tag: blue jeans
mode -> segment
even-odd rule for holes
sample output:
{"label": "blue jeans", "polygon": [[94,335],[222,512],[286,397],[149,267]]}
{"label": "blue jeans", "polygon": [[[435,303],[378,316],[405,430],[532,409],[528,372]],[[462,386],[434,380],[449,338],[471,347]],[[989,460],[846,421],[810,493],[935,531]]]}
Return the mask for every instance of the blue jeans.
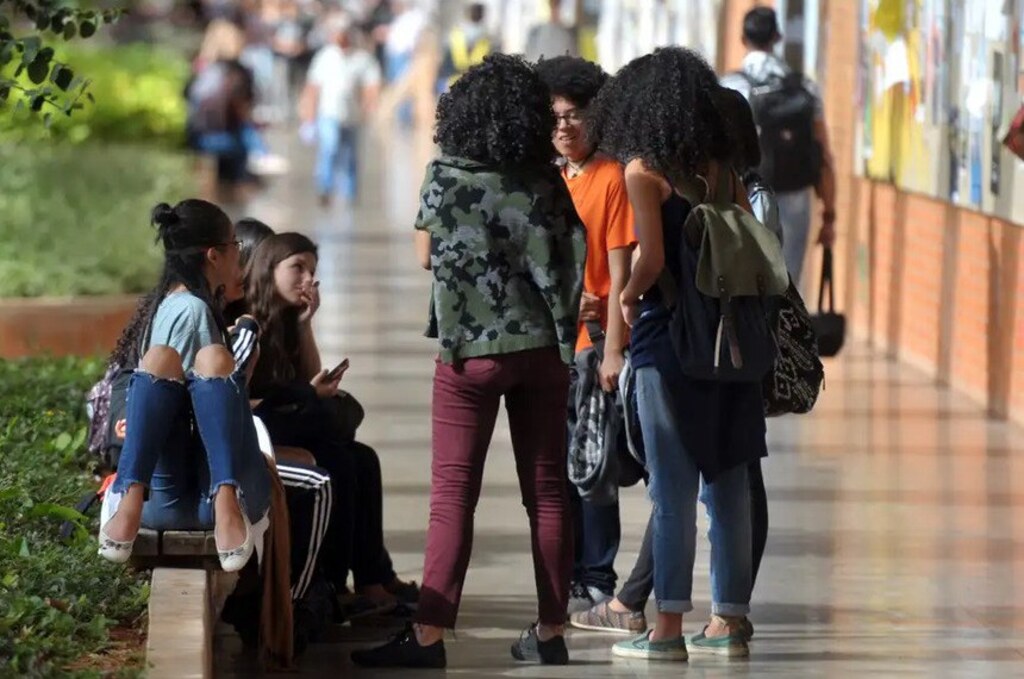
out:
{"label": "blue jeans", "polygon": [[196,150],[215,156],[218,162],[218,178],[224,181],[238,182],[246,178],[248,159],[251,154],[267,154],[267,148],[257,129],[249,124],[235,131],[202,132],[195,136],[192,144]]}
{"label": "blue jeans", "polygon": [[783,252],[785,261],[790,274],[795,285],[799,286],[809,239],[811,220],[812,192],[809,188],[801,191],[782,193],[777,193],[776,198],[779,211],[779,217],[783,231]]}
{"label": "blue jeans", "polygon": [[[388,84],[393,85],[404,76],[412,64],[414,52],[410,50],[402,53],[387,53],[385,57],[385,77]],[[413,113],[411,101],[402,101],[398,108],[398,118],[401,125],[406,128],[411,128],[413,121]]]}
{"label": "blue jeans", "polygon": [[621,530],[619,503],[615,502],[609,505],[598,505],[581,498],[573,485],[570,489],[570,501],[574,516],[575,543],[574,582],[590,587],[594,587],[609,595],[613,595],[617,579],[614,563],[620,546]]}
{"label": "blue jeans", "polygon": [[[138,370],[131,378],[127,397],[125,441],[113,490],[121,494],[133,483],[144,484],[149,490],[142,517],[143,525],[157,530],[180,529],[210,529],[214,524],[212,499],[223,484],[237,488],[239,500],[250,521],[256,523],[269,508],[271,485],[269,471],[258,445],[243,374],[236,373],[229,377],[203,378],[190,372],[184,384],[175,380],[158,378]],[[192,419],[198,436],[192,430]]]}
{"label": "blue jeans", "polygon": [[338,191],[345,199],[354,200],[357,194],[358,165],[357,160],[359,138],[357,127],[342,125],[336,120],[321,117],[317,122],[318,145],[316,170],[315,174],[318,191],[322,195],[331,195]]}
{"label": "blue jeans", "polygon": [[[694,459],[686,448],[680,416],[686,406],[674,395],[672,387],[682,376],[677,370],[648,366],[636,370],[636,385],[640,423],[645,444],[650,475],[649,490],[653,504],[654,589],[659,612],[682,614],[692,610],[692,590],[696,543],[696,505],[701,478]],[[740,616],[748,614],[751,586],[751,532],[750,499],[746,466],[738,466],[720,473],[713,483],[706,484],[702,498],[707,505],[710,521],[713,614]]]}

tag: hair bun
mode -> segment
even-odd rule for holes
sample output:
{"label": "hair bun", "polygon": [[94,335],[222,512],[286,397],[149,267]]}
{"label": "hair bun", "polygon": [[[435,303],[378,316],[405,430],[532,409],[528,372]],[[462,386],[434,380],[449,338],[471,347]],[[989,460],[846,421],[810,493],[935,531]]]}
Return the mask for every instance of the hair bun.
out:
{"label": "hair bun", "polygon": [[151,216],[152,222],[155,225],[162,231],[178,223],[180,219],[174,208],[166,203],[160,203],[153,208]]}

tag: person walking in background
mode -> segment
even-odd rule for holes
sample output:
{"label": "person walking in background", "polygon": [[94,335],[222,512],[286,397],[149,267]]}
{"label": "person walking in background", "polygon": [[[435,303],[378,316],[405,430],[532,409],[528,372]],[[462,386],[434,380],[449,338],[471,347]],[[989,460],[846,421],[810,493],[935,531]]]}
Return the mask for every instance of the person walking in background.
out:
{"label": "person walking in background", "polygon": [[445,51],[438,77],[438,88],[440,92],[446,91],[454,81],[472,67],[480,64],[486,56],[495,51],[492,40],[488,34],[485,22],[486,8],[483,2],[470,2],[466,10],[465,19],[454,26],[449,33]]}
{"label": "person walking in background", "polygon": [[361,666],[446,667],[443,631],[455,626],[471,552],[474,514],[500,402],[504,397],[523,500],[529,518],[539,610],[537,619],[511,648],[515,659],[565,665],[569,659],[564,639],[572,550],[566,492],[566,403],[582,285],[586,243],[585,232],[564,183],[552,163],[551,132],[555,125],[548,91],[529,64],[517,57],[493,54],[460,78],[438,104],[436,137],[443,155],[427,167],[416,225],[416,249],[420,264],[434,276],[428,334],[441,345],[433,382],[431,506],[422,586],[416,622],[383,646],[352,653],[353,662]]}
{"label": "person walking in background", "polygon": [[[617,161],[599,153],[585,126],[586,109],[608,77],[599,66],[578,57],[562,56],[539,61],[536,70],[549,89],[557,124],[553,137],[554,147],[563,161],[561,173],[587,231],[588,246],[583,298],[597,309],[581,313],[576,348],[576,372],[597,372],[599,385],[606,392],[615,392],[625,363],[628,334],[619,304],[619,296],[628,281],[632,248],[635,244],[632,215],[626,190],[622,167]],[[574,580],[568,612],[573,615],[611,599],[616,583],[614,561],[618,551],[621,531],[618,500],[597,502],[581,497],[574,485],[570,490],[577,532],[577,548]],[[587,427],[585,413],[577,412],[577,398],[570,394],[570,427]],[[616,437],[606,443],[605,454],[616,454],[607,447],[626,443]],[[601,345],[601,355],[594,354],[596,343]]]}
{"label": "person walking in background", "polygon": [[537,25],[531,28],[528,35],[524,55],[529,60],[535,62],[543,58],[551,58],[559,56],[579,56],[576,37],[573,31],[561,23],[561,0],[549,0],[550,17],[548,21]]}
{"label": "person walking in background", "polygon": [[415,0],[392,0],[391,5],[395,14],[387,32],[384,48],[386,80],[391,94],[397,98],[393,105],[397,108],[399,120],[403,127],[410,128],[414,121],[412,104],[414,80],[410,77],[414,68],[413,62],[428,27],[428,16]]}
{"label": "person walking in background", "polygon": [[356,45],[353,25],[347,15],[337,14],[328,19],[327,30],[329,41],[315,56],[310,67],[306,86],[302,99],[302,113],[306,138],[312,136],[308,131],[314,130],[318,146],[316,169],[316,183],[321,206],[329,207],[336,192],[351,203],[358,197],[358,173],[359,131],[363,121],[375,108],[380,89],[381,75],[379,67],[371,54]]}
{"label": "person walking in background", "polygon": [[812,215],[812,187],[822,204],[822,227],[816,242],[824,247],[831,248],[835,240],[836,200],[836,183],[833,158],[829,143],[822,101],[817,88],[812,82],[792,70],[783,60],[771,52],[782,39],[775,11],[767,6],[749,10],[743,21],[743,41],[748,51],[740,70],[722,78],[722,85],[740,92],[750,101],[759,130],[762,153],[761,176],[775,190],[780,219],[784,233],[783,250],[788,270],[795,284],[799,286],[809,238]]}

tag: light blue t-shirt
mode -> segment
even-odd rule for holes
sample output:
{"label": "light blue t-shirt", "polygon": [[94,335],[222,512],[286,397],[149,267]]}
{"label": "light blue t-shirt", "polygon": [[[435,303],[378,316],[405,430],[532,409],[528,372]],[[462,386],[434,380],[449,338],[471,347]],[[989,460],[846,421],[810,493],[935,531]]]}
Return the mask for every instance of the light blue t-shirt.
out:
{"label": "light blue t-shirt", "polygon": [[169,295],[161,302],[154,316],[148,344],[144,349],[143,354],[152,345],[163,345],[175,349],[181,356],[183,369],[186,373],[194,367],[196,355],[201,348],[213,344],[223,344],[224,340],[210,308],[201,299],[189,292],[177,292]]}

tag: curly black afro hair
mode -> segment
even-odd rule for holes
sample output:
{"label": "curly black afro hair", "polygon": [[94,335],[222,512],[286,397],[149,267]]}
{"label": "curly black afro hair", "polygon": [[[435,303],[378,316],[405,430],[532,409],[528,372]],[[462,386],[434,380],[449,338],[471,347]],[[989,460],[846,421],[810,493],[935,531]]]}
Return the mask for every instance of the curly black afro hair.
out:
{"label": "curly black afro hair", "polygon": [[467,158],[491,166],[511,168],[530,166],[547,166],[551,160],[551,135],[556,125],[548,90],[530,65],[523,58],[495,53],[462,75],[440,99],[437,109],[435,140],[445,154]]}
{"label": "curly black afro hair", "polygon": [[620,70],[602,89],[591,106],[591,136],[600,140],[600,149],[623,163],[639,158],[653,171],[669,176],[697,174],[711,159],[730,161],[734,153],[734,145],[724,117],[718,112],[715,101],[720,87],[713,71],[702,57],[689,49],[670,47],[635,59]]}
{"label": "curly black afro hair", "polygon": [[721,86],[715,98],[716,107],[725,119],[730,133],[735,141],[735,157],[733,164],[740,172],[745,172],[751,169],[756,169],[761,163],[761,153],[759,143],[759,136],[751,107],[745,97],[738,91]]}
{"label": "curly black afro hair", "polygon": [[570,101],[578,108],[586,108],[596,96],[608,79],[608,75],[596,64],[579,57],[559,56],[554,58],[540,60],[535,67],[541,79],[547,86],[552,97],[562,97]]}

